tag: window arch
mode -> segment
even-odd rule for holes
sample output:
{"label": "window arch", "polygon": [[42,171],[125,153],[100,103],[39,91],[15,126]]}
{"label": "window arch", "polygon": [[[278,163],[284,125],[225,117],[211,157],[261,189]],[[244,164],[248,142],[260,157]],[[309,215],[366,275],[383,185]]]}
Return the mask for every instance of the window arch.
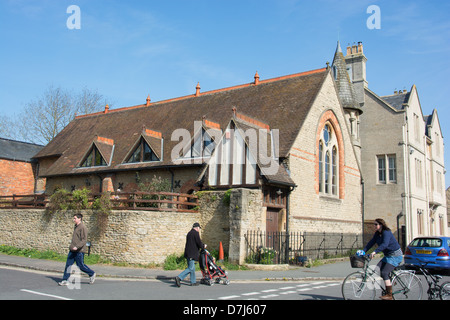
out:
{"label": "window arch", "polygon": [[338,142],[334,133],[334,131],[330,123],[328,121],[322,129],[320,138],[319,143],[319,192],[323,194],[337,196],[338,169],[337,165],[338,161]]}
{"label": "window arch", "polygon": [[316,179],[315,190],[318,195],[324,195],[343,199],[345,195],[344,152],[344,146],[342,136],[341,128],[336,116],[332,110],[327,110],[322,115],[319,120],[316,133]]}

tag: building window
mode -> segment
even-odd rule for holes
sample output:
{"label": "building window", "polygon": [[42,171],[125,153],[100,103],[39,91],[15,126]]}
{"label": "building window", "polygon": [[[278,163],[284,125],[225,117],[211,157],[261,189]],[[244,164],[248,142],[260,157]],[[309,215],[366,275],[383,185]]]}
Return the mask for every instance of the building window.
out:
{"label": "building window", "polygon": [[438,194],[442,195],[443,191],[442,184],[443,179],[442,178],[442,173],[440,171],[436,171],[436,190],[438,193]]}
{"label": "building window", "polygon": [[397,179],[396,174],[397,176],[396,165],[396,156],[394,155],[378,155],[377,157],[378,173],[378,183],[381,184],[392,183],[396,183]]}
{"label": "building window", "polygon": [[417,222],[418,234],[421,235],[423,234],[423,210],[419,209],[417,211]]}
{"label": "building window", "polygon": [[81,167],[88,167],[103,166],[107,166],[106,162],[97,148],[98,147],[93,146],[84,160],[81,165]]}
{"label": "building window", "polygon": [[386,183],[386,163],[385,156],[378,156],[378,183]]}
{"label": "building window", "polygon": [[422,161],[418,159],[415,159],[415,173],[416,183],[416,187],[421,188],[422,188],[423,184],[422,177]]}
{"label": "building window", "polygon": [[441,153],[440,148],[440,143],[439,134],[437,133],[435,133],[435,138],[434,145],[435,143],[436,156],[439,157],[440,157]]}
{"label": "building window", "polygon": [[396,176],[396,159],[395,155],[388,155],[387,158],[388,158],[389,170],[389,181],[390,183],[394,183],[397,181]]}
{"label": "building window", "polygon": [[325,194],[334,196],[338,195],[338,149],[336,136],[331,125],[328,122],[324,127],[321,133],[321,137],[319,141],[319,192]]}
{"label": "building window", "polygon": [[211,136],[208,134],[204,128],[202,128],[201,132],[198,133],[190,149],[185,156],[185,158],[194,158],[211,157],[212,154],[215,148],[215,143]]}
{"label": "building window", "polygon": [[420,126],[419,117],[418,115],[414,113],[414,129],[415,137],[416,141],[420,142],[421,134]]}
{"label": "building window", "polygon": [[129,163],[146,162],[159,161],[159,159],[152,149],[150,147],[146,141],[142,138],[141,138],[138,145],[137,146],[134,150],[131,155],[125,163]]}

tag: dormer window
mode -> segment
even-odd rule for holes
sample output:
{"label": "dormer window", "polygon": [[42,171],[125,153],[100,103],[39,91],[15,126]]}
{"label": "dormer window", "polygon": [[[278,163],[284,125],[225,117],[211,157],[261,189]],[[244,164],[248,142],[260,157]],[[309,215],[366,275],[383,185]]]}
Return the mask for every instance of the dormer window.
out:
{"label": "dormer window", "polygon": [[80,167],[91,167],[102,166],[106,166],[107,164],[105,160],[95,145],[94,144],[86,157],[82,163]]}
{"label": "dormer window", "polygon": [[204,128],[202,128],[201,135],[197,137],[197,138],[191,148],[191,157],[195,158],[196,157],[210,157],[215,147],[215,144],[213,140],[209,134],[208,134]]}
{"label": "dormer window", "polygon": [[161,160],[158,157],[149,145],[145,140],[144,138],[141,138],[138,144],[134,150],[131,154],[131,156],[127,159],[126,163],[148,162],[159,161]]}

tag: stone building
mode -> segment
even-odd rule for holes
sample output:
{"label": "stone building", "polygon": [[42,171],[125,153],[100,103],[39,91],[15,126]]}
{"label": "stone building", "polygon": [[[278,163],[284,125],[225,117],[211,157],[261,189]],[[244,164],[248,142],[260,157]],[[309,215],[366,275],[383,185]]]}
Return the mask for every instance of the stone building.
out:
{"label": "stone building", "polygon": [[[144,104],[125,108],[110,110],[107,105],[103,112],[77,117],[34,157],[39,161],[39,176],[47,178],[47,192],[51,193],[57,185],[70,190],[87,187],[95,191],[130,191],[136,189],[139,181],[151,180],[154,176],[171,180],[171,189],[176,192],[190,193],[201,190],[221,190],[244,188],[258,191],[261,210],[251,225],[253,230],[274,231],[307,231],[360,233],[362,229],[362,194],[359,164],[348,122],[349,117],[339,99],[330,67],[264,80],[256,73],[251,83],[205,92],[197,85],[195,94],[153,103],[149,96]],[[248,203],[239,205],[253,206],[255,199]]]}
{"label": "stone building", "polygon": [[[369,238],[373,231],[372,224],[375,218],[384,218],[403,246],[417,236],[426,235],[448,235],[447,224],[445,189],[444,143],[437,110],[435,108],[431,115],[423,115],[417,88],[414,84],[410,90],[399,90],[388,96],[380,96],[369,89],[366,73],[367,58],[364,54],[362,43],[347,48],[346,55],[336,54],[333,70],[342,70],[342,66],[345,64],[349,80],[352,84],[354,96],[364,114],[360,117],[354,117],[359,123],[357,132],[361,149],[361,170],[363,179],[365,232]],[[344,79],[335,76],[338,82]]]}

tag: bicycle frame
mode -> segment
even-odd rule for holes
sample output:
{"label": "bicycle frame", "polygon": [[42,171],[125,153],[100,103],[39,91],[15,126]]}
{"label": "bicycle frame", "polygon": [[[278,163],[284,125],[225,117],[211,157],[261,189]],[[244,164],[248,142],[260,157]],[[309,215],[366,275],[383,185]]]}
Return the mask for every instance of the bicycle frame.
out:
{"label": "bicycle frame", "polygon": [[425,269],[426,265],[430,262],[424,262],[417,258],[416,259],[420,265],[419,269],[420,271],[424,276],[428,285],[428,289],[427,292],[428,296],[428,300],[431,300],[436,299],[440,297],[440,293],[441,285],[439,285],[439,280],[443,277],[439,275],[433,275],[426,267]]}
{"label": "bicycle frame", "polygon": [[[399,299],[408,299],[414,296],[420,292],[418,299],[421,299],[422,286],[420,284],[420,279],[416,276],[414,271],[402,269],[402,266],[392,271],[389,277],[392,282],[393,290],[392,294]],[[371,258],[367,256],[364,256],[364,265],[361,271],[352,273],[345,279],[342,285],[342,290],[345,299],[344,286],[352,282],[347,282],[348,277],[354,274],[359,274],[361,281],[356,281],[353,285],[353,292],[352,296],[358,299],[361,298],[366,289],[374,290],[377,289],[381,289],[384,296],[386,293],[386,289],[383,281],[378,281],[381,279],[377,270],[370,265]],[[358,282],[358,286],[354,285]],[[419,286],[416,285],[419,281]]]}

